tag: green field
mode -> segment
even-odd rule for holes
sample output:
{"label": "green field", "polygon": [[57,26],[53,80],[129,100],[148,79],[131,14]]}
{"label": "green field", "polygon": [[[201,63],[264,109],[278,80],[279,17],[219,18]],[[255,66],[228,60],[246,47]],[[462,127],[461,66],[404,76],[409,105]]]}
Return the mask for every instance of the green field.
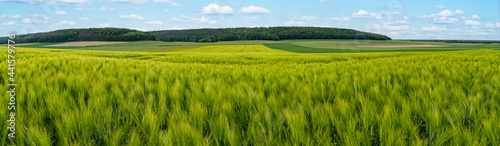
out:
{"label": "green field", "polygon": [[[477,44],[455,43],[427,42],[396,41],[392,40],[385,41],[369,40],[295,40],[273,41],[263,41],[255,40],[253,41],[226,41],[214,43],[173,42],[149,41],[141,41],[116,44],[103,45],[80,47],[51,47],[46,45],[52,45],[58,43],[37,43],[21,44],[20,46],[32,48],[45,48],[50,49],[54,48],[59,49],[88,50],[113,51],[123,51],[146,52],[167,52],[191,49],[207,46],[228,45],[264,45],[272,49],[283,50],[283,51],[299,53],[349,53],[372,52],[405,52],[428,51],[450,51],[463,50],[486,49],[491,49],[500,50],[500,44]],[[335,44],[378,44],[401,45],[439,45],[442,47],[407,47],[397,48],[369,47],[347,46],[341,46]]]}
{"label": "green field", "polygon": [[[427,48],[381,48],[338,46],[328,44],[362,43],[403,44],[442,44],[437,43],[390,41],[304,40],[284,41],[244,41],[209,43],[144,42],[82,47],[47,47],[43,44],[33,44],[17,45],[16,60],[17,97],[16,104],[17,145],[500,145],[500,45],[449,44],[445,47]],[[0,121],[7,127],[8,112],[7,108],[0,109]],[[1,69],[1,88],[7,90],[7,70]],[[7,107],[9,100],[0,100],[1,107]],[[10,144],[10,139],[5,138],[0,141],[3,145]],[[2,137],[6,137],[8,128],[1,128]],[[1,60],[7,60],[7,55],[1,55]],[[2,94],[2,99],[7,99],[8,94]],[[7,66],[7,62],[3,61],[1,66]]]}

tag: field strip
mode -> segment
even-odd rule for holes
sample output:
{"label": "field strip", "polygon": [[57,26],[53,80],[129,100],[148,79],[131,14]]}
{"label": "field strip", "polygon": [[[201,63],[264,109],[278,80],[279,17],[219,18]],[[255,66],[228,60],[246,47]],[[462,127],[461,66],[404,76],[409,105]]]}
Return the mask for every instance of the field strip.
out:
{"label": "field strip", "polygon": [[247,53],[289,53],[289,52],[278,50],[272,49],[260,44],[258,45],[213,45],[196,48],[183,50],[176,51],[170,52],[173,53],[183,53],[187,52],[194,53],[226,53],[230,54]]}
{"label": "field strip", "polygon": [[116,42],[100,41],[80,41],[76,42],[70,42],[58,44],[52,45],[48,45],[46,46],[55,47],[61,47],[78,46],[88,46],[101,45],[112,44],[127,43],[125,42]]}
{"label": "field strip", "polygon": [[448,47],[444,45],[438,45],[420,44],[330,44],[328,45],[346,46],[363,47],[369,47],[386,48],[400,48],[423,47]]}

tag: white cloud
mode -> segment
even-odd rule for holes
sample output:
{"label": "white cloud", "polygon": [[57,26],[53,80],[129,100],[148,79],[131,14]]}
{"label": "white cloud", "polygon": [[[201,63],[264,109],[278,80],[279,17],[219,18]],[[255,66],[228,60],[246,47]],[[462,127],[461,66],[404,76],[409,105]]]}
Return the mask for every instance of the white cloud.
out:
{"label": "white cloud", "polygon": [[154,21],[147,21],[143,23],[148,24],[152,24],[161,25],[164,23],[162,21],[156,20]]}
{"label": "white cloud", "polygon": [[65,11],[58,11],[57,10],[56,15],[66,15],[68,13]]}
{"label": "white cloud", "polygon": [[360,10],[357,12],[352,14],[352,17],[357,18],[373,18],[377,16],[377,14],[375,13],[370,13],[364,10]]}
{"label": "white cloud", "polygon": [[180,6],[182,5],[175,2],[173,2],[169,0],[153,0],[154,3],[158,3],[169,4],[172,6]]}
{"label": "white cloud", "polygon": [[465,24],[468,25],[473,25],[474,26],[481,25],[481,23],[477,21],[469,20],[465,20]]}
{"label": "white cloud", "polygon": [[317,19],[317,17],[311,16],[304,16],[297,18],[293,18],[293,20],[312,20]]}
{"label": "white cloud", "polygon": [[99,24],[98,27],[107,27],[111,26],[107,23],[103,23],[105,24]]}
{"label": "white cloud", "polygon": [[461,10],[456,10],[453,12],[448,9],[445,10],[435,14],[427,15],[420,16],[419,18],[426,18],[441,17],[448,17],[457,15],[462,14],[466,13],[465,12]]}
{"label": "white cloud", "polygon": [[409,26],[405,25],[394,25],[386,24],[382,25],[376,24],[374,25],[372,25],[371,28],[376,29],[382,30],[395,31],[409,30],[410,28]]}
{"label": "white cloud", "polygon": [[34,20],[30,18],[25,18],[25,20],[24,18],[22,22],[25,23],[40,23],[43,21],[41,20]]}
{"label": "white cloud", "polygon": [[432,26],[430,27],[422,27],[422,30],[425,31],[445,31],[448,29],[444,27],[440,27]]}
{"label": "white cloud", "polygon": [[202,14],[233,14],[233,9],[229,6],[222,6],[222,7],[216,4],[210,4],[207,6],[203,7],[203,9],[201,13]]}
{"label": "white cloud", "polygon": [[164,9],[164,12],[168,13],[170,11],[168,9]]}
{"label": "white cloud", "polygon": [[398,32],[392,32],[392,31],[387,34],[390,36],[399,36],[402,34]]}
{"label": "white cloud", "polygon": [[409,24],[409,22],[405,20],[397,20],[392,23],[394,24]]}
{"label": "white cloud", "polygon": [[497,24],[490,23],[486,23],[485,26],[487,28],[496,28],[494,27],[500,28],[500,22],[495,23]]}
{"label": "white cloud", "polygon": [[178,6],[176,7],[181,6],[182,6],[182,5],[175,2],[169,4],[172,6]]}
{"label": "white cloud", "polygon": [[90,1],[86,0],[0,0],[1,1],[8,1],[23,2],[33,4],[49,4],[54,5],[52,4],[64,5],[79,4],[83,3],[87,3]]}
{"label": "white cloud", "polygon": [[475,27],[469,27],[473,29],[469,29],[459,28],[452,29],[452,33],[451,31],[450,35],[461,35],[469,37],[471,36],[486,35],[490,35],[490,33],[488,33],[492,31],[484,30],[480,30],[474,26]]}
{"label": "white cloud", "polygon": [[115,11],[115,8],[109,7],[104,7],[104,6],[98,9],[84,8],[81,7],[75,8],[77,10],[82,11],[86,10],[84,11],[100,11],[107,12],[111,12]]}
{"label": "white cloud", "polygon": [[471,19],[481,19],[481,17],[475,14],[473,15],[472,15]]}
{"label": "white cloud", "polygon": [[57,0],[58,2],[73,3],[77,3],[88,2],[88,0]]}
{"label": "white cloud", "polygon": [[204,17],[198,18],[191,18],[188,16],[187,16],[181,15],[183,16],[174,17],[170,20],[173,21],[178,22],[182,22],[199,23],[216,24],[217,22],[218,21],[212,20],[211,20],[203,16]]}
{"label": "white cloud", "polygon": [[17,23],[13,21],[11,21],[2,23],[4,25],[15,25]]}
{"label": "white cloud", "polygon": [[22,16],[18,15],[14,15],[10,16],[10,18],[20,18]]}
{"label": "white cloud", "polygon": [[44,14],[32,14],[30,15],[32,18],[45,19],[49,19],[51,18]]}
{"label": "white cloud", "polygon": [[75,25],[78,24],[74,21],[62,21],[58,24],[63,25]]}
{"label": "white cloud", "polygon": [[82,17],[80,18],[79,19],[79,20],[86,21],[92,20],[90,18],[86,17]]}
{"label": "white cloud", "polygon": [[357,18],[367,18],[384,19],[392,19],[402,15],[402,13],[398,12],[388,12],[383,14],[371,13],[368,12],[364,10],[359,10],[359,11],[352,14],[352,17]]}
{"label": "white cloud", "polygon": [[495,26],[495,24],[491,23],[485,23],[485,27],[488,28],[494,28]]}
{"label": "white cloud", "polygon": [[183,30],[187,28],[177,27],[172,27],[170,28],[166,28],[169,30]]}
{"label": "white cloud", "polygon": [[442,9],[445,8],[445,7],[441,5],[436,5],[438,6],[434,6],[434,8],[438,8]]}
{"label": "white cloud", "polygon": [[26,23],[48,23],[48,20],[51,18],[44,14],[31,14],[29,18],[22,19],[24,20],[21,22]]}
{"label": "white cloud", "polygon": [[288,21],[290,22],[286,22],[285,25],[306,25],[306,23],[305,22],[295,21]]}
{"label": "white cloud", "polygon": [[332,0],[318,0],[321,2],[327,2]]}
{"label": "white cloud", "polygon": [[437,23],[454,23],[458,22],[458,19],[454,18],[442,17],[438,17],[440,18],[434,18],[434,22]]}
{"label": "white cloud", "polygon": [[260,19],[261,18],[257,17],[253,16],[255,17],[243,17],[243,20],[246,21],[260,21]]}
{"label": "white cloud", "polygon": [[422,7],[422,5],[418,5],[415,7],[420,8]]}
{"label": "white cloud", "polygon": [[111,12],[116,10],[114,8],[102,7],[98,10],[100,11],[104,11]]}
{"label": "white cloud", "polygon": [[348,21],[351,19],[348,17],[328,17],[330,18],[326,18],[325,20],[334,21]]}
{"label": "white cloud", "polygon": [[8,16],[7,15],[4,15],[0,16],[0,18],[4,18]]}
{"label": "white cloud", "polygon": [[141,4],[146,2],[146,0],[109,0],[112,2],[123,2],[132,3]]}
{"label": "white cloud", "polygon": [[264,8],[262,7],[251,6],[247,7],[243,7],[240,11],[242,13],[271,13],[271,11]]}
{"label": "white cloud", "polygon": [[158,3],[170,3],[170,0],[153,0],[153,2]]}
{"label": "white cloud", "polygon": [[[90,2],[87,0],[55,0],[59,2],[70,3],[79,3]],[[49,1],[51,0],[46,0]]]}
{"label": "white cloud", "polygon": [[129,14],[131,15],[121,15],[120,17],[121,19],[125,19],[140,20],[144,20],[144,18],[142,16],[134,14]]}

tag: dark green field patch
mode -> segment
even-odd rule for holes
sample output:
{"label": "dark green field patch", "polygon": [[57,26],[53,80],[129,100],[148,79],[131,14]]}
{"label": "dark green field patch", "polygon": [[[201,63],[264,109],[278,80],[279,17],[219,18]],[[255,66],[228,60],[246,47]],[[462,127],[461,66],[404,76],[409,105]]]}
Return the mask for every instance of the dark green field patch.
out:
{"label": "dark green field patch", "polygon": [[267,47],[280,50],[298,53],[351,53],[374,52],[409,52],[432,51],[451,51],[470,50],[485,49],[500,50],[500,45],[483,45],[467,46],[463,46],[452,44],[447,47],[424,47],[426,48],[418,47],[414,47],[392,48],[388,48],[366,47],[344,46],[332,45],[318,44],[296,43],[287,43],[283,44],[263,44]]}
{"label": "dark green field patch", "polygon": [[352,53],[363,52],[359,50],[343,49],[332,49],[320,48],[316,48],[300,46],[288,43],[284,44],[264,44],[265,46],[270,48],[275,49],[292,52],[299,53]]}

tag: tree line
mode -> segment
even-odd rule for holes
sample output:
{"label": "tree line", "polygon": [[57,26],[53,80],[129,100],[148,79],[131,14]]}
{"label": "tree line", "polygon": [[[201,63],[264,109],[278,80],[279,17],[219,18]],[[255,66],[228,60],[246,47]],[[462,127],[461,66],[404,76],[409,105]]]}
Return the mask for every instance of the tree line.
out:
{"label": "tree line", "polygon": [[[31,34],[17,35],[15,40],[17,44],[18,43],[49,42],[60,42],[83,41],[129,41],[152,40],[156,40],[154,34],[147,32],[143,32],[135,30],[120,28],[89,28],[87,29],[68,29],[58,30],[50,32],[38,33]],[[0,43],[6,43],[7,37],[0,38]]]}
{"label": "tree line", "polygon": [[[224,41],[247,40],[275,40],[302,39],[346,39],[381,40],[391,40],[388,36],[372,33],[368,33],[350,29],[331,28],[311,27],[260,27],[256,28],[230,28],[208,29],[174,30],[167,30],[147,32],[122,28],[99,28],[77,29],[66,29],[53,31],[49,32],[29,34],[20,35],[16,36],[16,43],[30,43],[39,42],[43,43],[56,42],[87,41],[131,41],[152,40],[188,42],[213,42]],[[0,40],[0,44],[7,43],[7,37],[2,37]]]}
{"label": "tree line", "polygon": [[229,28],[207,29],[173,30],[152,31],[158,40],[173,42],[171,41],[194,42],[212,42],[223,41],[246,40],[278,40],[301,39],[351,39],[384,40],[392,40],[388,36],[372,33],[368,33],[350,29],[331,28],[313,27],[258,27],[256,28]]}

